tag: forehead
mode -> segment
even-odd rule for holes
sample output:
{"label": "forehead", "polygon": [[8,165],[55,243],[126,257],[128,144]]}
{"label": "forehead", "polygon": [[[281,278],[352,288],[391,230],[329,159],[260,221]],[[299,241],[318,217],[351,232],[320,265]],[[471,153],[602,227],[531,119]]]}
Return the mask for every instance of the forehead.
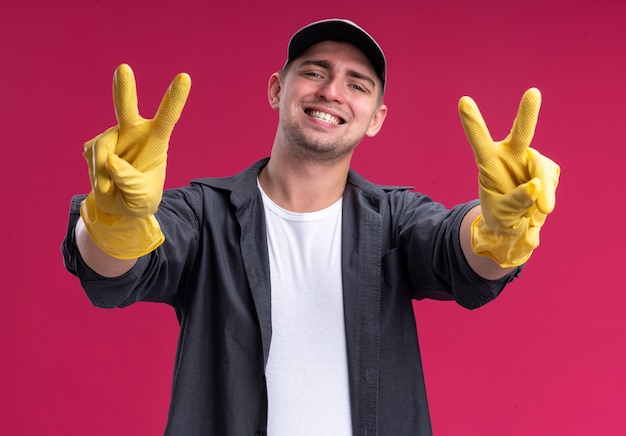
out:
{"label": "forehead", "polygon": [[293,64],[297,66],[303,62],[311,59],[328,61],[333,66],[338,66],[345,65],[352,69],[358,69],[374,78],[377,77],[374,67],[364,53],[355,46],[347,42],[329,41],[325,41],[313,45],[306,50],[303,54],[293,61]]}

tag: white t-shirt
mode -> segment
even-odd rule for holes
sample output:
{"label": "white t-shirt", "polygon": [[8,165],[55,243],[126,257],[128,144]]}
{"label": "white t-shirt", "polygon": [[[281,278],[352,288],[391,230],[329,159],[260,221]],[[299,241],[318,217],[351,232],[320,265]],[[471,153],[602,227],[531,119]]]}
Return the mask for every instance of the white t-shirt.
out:
{"label": "white t-shirt", "polygon": [[270,266],[271,286],[272,336],[266,372],[268,392],[268,436],[348,436],[352,434],[341,268],[341,200],[325,209],[310,213],[294,213],[279,207],[261,190],[265,207]]}

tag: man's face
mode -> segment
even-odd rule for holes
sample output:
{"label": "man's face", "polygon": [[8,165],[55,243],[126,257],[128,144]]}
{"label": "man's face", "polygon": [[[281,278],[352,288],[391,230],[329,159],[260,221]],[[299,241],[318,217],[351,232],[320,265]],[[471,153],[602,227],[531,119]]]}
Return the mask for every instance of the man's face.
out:
{"label": "man's face", "polygon": [[320,160],[331,160],[351,155],[354,149],[365,135],[374,136],[382,126],[387,110],[381,102],[381,83],[368,59],[361,51],[351,44],[332,41],[326,41],[313,46],[292,62],[282,74],[276,73],[270,79],[269,89],[270,105],[280,110],[280,119],[277,137],[282,145],[302,157]]}

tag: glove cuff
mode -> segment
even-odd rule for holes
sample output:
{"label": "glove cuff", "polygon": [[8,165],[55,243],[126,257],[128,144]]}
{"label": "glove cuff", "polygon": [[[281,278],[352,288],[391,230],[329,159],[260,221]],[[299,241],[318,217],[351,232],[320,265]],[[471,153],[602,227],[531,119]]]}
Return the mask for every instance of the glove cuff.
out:
{"label": "glove cuff", "polygon": [[504,268],[515,267],[522,265],[529,259],[533,251],[539,244],[539,227],[529,225],[529,219],[524,218],[515,232],[507,233],[497,232],[492,230],[487,225],[482,214],[473,221],[471,228],[471,239],[472,249],[476,254],[489,257]]}
{"label": "glove cuff", "polygon": [[146,217],[142,217],[110,215],[98,208],[92,191],[81,204],[80,213],[88,233],[91,238],[98,247],[110,256],[120,259],[136,259],[151,252],[163,243],[165,239],[158,222],[153,214]]}

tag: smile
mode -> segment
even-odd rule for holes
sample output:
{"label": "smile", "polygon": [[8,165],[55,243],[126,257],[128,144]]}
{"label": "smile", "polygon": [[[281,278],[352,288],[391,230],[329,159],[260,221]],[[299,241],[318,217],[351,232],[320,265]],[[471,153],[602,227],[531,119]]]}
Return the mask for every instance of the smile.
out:
{"label": "smile", "polygon": [[309,110],[304,111],[309,116],[326,122],[330,124],[335,125],[343,124],[345,122],[342,119],[327,113],[317,110]]}

